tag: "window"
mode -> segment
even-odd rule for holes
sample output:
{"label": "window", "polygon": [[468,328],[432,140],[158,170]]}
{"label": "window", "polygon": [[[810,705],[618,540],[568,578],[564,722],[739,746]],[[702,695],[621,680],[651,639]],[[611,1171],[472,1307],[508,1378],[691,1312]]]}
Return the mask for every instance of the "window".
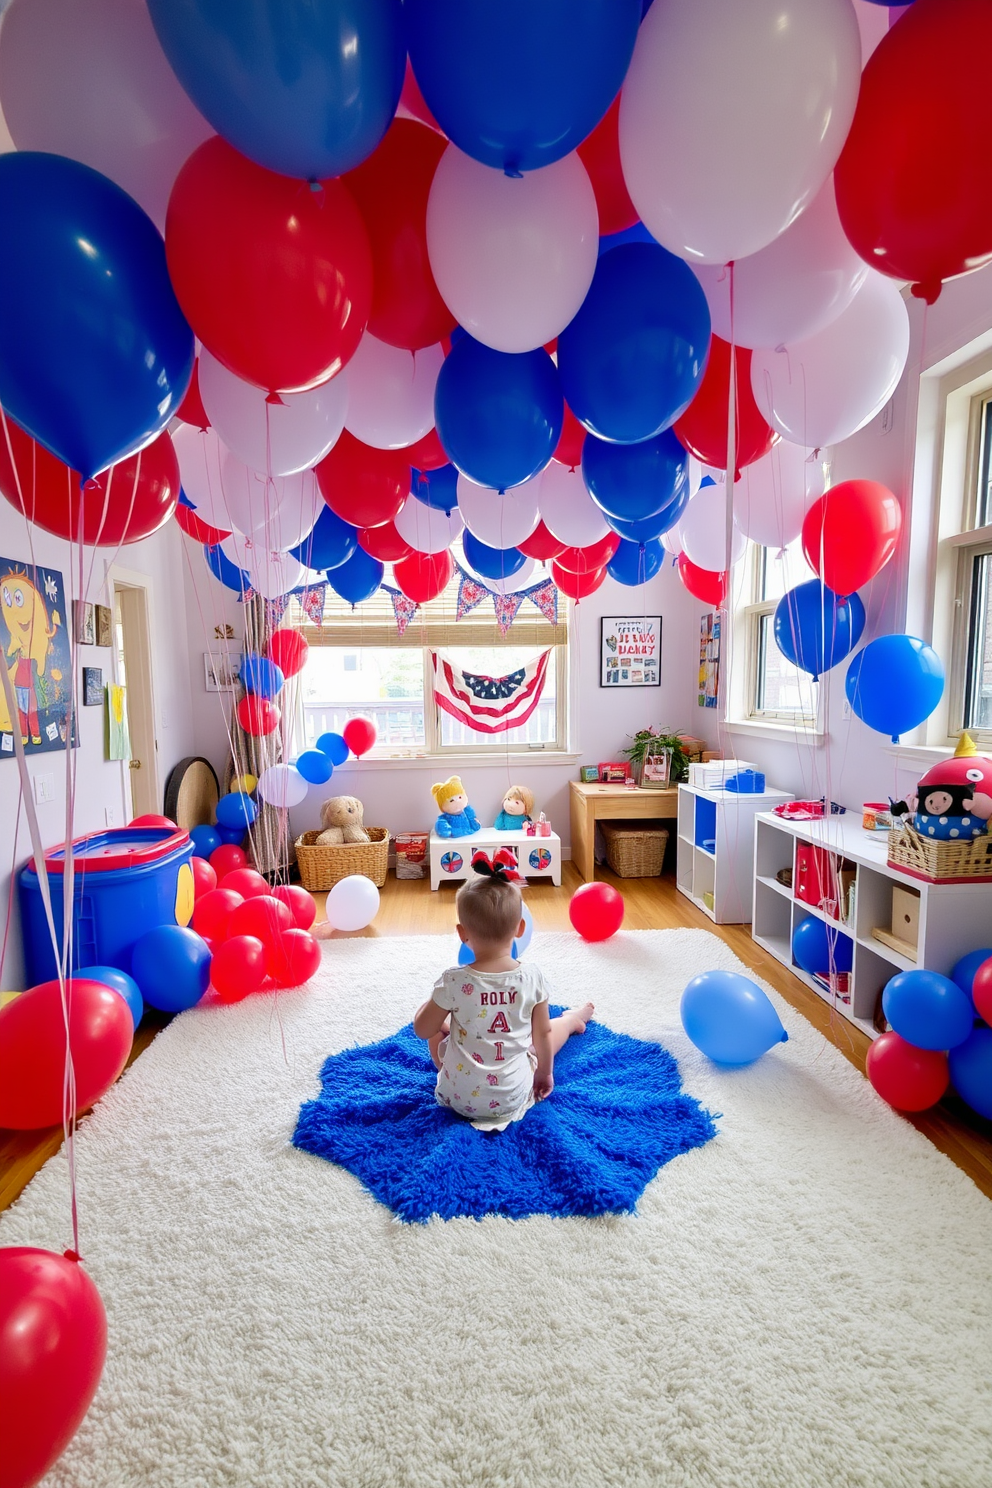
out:
{"label": "window", "polygon": [[[379,739],[371,758],[503,753],[507,751],[563,751],[567,746],[567,618],[564,599],[559,599],[559,623],[553,627],[532,603],[526,600],[504,640],[496,624],[490,599],[457,621],[457,577],[441,597],[421,607],[400,636],[389,593],[382,590],[355,610],[328,591],[322,625],[314,627],[295,603],[285,621],[301,629],[311,647],[302,675],[295,741],[298,749],[312,746],[324,732],[340,732],[347,718],[359,712],[374,719]],[[440,652],[457,667],[488,677],[505,677],[551,650],[539,705],[521,726],[493,735],[480,733],[435,705],[432,654]]]}
{"label": "window", "polygon": [[749,551],[751,601],[742,608],[743,636],[748,661],[745,705],[747,717],[757,720],[779,721],[805,727],[812,725],[816,720],[818,686],[808,674],[796,668],[779,649],[774,637],[774,613],[779,599],[790,589],[812,577],[802,552],[799,539],[780,552],[753,544]]}

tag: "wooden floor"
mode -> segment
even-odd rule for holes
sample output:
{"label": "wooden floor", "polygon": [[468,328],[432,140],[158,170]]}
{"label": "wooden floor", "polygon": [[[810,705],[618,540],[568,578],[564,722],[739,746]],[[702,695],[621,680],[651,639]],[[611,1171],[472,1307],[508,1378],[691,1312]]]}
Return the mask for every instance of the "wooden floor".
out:
{"label": "wooden floor", "polygon": [[[678,891],[673,877],[619,880],[608,870],[598,868],[596,876],[621,888],[626,902],[625,929],[705,928],[728,944],[736,955],[820,1030],[862,1073],[869,1039],[753,942],[747,926],[715,926]],[[949,1097],[932,1110],[907,1118],[976,1183],[985,1195],[992,1198],[992,1123],[982,1119],[955,1097]],[[454,889],[447,888],[431,893],[427,881],[398,881],[390,877],[382,893],[380,910],[373,927],[357,934],[368,936],[448,933],[454,925]],[[61,1128],[25,1133],[0,1131],[0,1210],[10,1206],[33,1175],[62,1145]],[[581,880],[571,864],[565,863],[561,888],[535,881],[526,893],[537,931],[569,929],[568,901]],[[149,1009],[134,1042],[130,1064],[149,1044],[169,1019]],[[323,919],[323,896],[317,894],[319,919]]]}

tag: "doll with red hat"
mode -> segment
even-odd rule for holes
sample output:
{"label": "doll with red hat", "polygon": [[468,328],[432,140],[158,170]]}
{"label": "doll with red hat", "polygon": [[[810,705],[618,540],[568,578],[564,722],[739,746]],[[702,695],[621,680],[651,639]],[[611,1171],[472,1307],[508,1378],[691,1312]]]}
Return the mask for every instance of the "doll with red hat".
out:
{"label": "doll with red hat", "polygon": [[916,793],[893,807],[895,814],[913,812],[912,823],[919,835],[942,841],[970,840],[987,833],[989,820],[992,815],[992,759],[979,755],[969,735],[963,732],[953,757],[930,768],[919,781]]}

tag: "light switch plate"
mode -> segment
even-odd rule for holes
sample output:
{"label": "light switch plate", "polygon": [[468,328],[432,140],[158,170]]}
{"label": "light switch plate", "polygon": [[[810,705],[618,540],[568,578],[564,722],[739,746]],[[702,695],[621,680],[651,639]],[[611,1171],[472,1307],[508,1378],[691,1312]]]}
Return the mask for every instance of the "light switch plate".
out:
{"label": "light switch plate", "polygon": [[54,800],[54,774],[50,772],[36,774],[33,778],[34,797],[36,804],[42,804]]}

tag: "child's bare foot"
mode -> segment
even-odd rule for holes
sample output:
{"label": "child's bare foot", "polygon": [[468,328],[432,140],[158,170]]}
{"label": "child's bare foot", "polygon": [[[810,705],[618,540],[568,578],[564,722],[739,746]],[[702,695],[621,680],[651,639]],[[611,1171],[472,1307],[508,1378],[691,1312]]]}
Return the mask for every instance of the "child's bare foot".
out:
{"label": "child's bare foot", "polygon": [[578,1009],[573,1011],[573,1016],[575,1020],[575,1032],[581,1034],[585,1032],[588,1021],[593,1020],[595,1013],[595,1008],[593,1002],[587,1002]]}

